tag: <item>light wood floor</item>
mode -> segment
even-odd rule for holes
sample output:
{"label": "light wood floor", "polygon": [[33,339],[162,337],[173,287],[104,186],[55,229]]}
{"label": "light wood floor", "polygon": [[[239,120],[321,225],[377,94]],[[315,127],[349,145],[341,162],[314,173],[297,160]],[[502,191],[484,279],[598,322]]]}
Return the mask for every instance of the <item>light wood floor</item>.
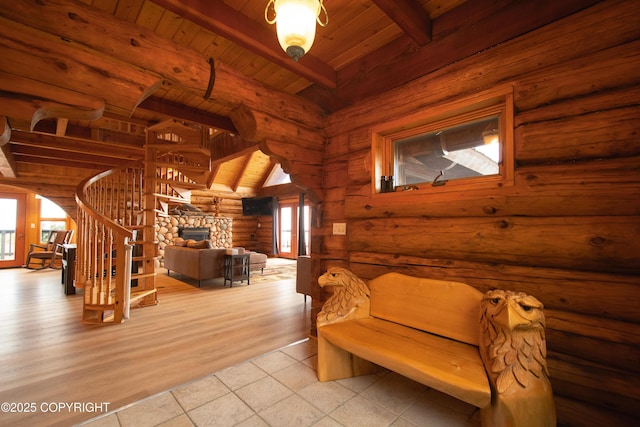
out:
{"label": "light wood floor", "polygon": [[63,411],[45,414],[40,409],[44,402],[108,402],[111,410],[306,338],[310,329],[310,303],[305,304],[303,296],[296,293],[294,279],[270,283],[229,287],[203,284],[200,289],[166,275],[166,270],[158,270],[159,305],[132,310],[130,319],[119,325],[104,326],[86,325],[80,322],[82,298],[81,294],[65,296],[60,281],[60,270],[33,271],[22,269],[0,270],[0,402],[35,403],[38,409],[35,413],[14,413],[0,412],[0,425],[67,426],[100,414]]}

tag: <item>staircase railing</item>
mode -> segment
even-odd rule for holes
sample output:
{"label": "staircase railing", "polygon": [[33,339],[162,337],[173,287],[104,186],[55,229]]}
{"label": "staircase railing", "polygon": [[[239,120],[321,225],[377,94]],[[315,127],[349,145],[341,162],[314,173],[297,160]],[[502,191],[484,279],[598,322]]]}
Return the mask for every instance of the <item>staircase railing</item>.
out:
{"label": "staircase railing", "polygon": [[157,244],[155,232],[156,215],[167,215],[167,204],[186,202],[190,200],[190,190],[205,188],[210,171],[210,153],[208,147],[208,134],[205,128],[172,120],[155,125],[146,130],[145,162],[107,171],[85,180],[78,186],[76,197],[78,208],[78,245],[76,253],[75,286],[84,288],[83,321],[94,323],[120,323],[128,316],[129,308],[135,305],[145,306],[157,304],[157,292],[155,286],[155,263],[157,256]]}
{"label": "staircase railing", "polygon": [[83,181],[78,187],[76,198],[78,206],[78,233],[75,269],[75,286],[84,288],[83,321],[91,323],[120,323],[128,316],[131,278],[132,248],[131,242],[136,232],[133,228],[140,225],[143,191],[142,187],[143,167],[124,167],[104,172]]}

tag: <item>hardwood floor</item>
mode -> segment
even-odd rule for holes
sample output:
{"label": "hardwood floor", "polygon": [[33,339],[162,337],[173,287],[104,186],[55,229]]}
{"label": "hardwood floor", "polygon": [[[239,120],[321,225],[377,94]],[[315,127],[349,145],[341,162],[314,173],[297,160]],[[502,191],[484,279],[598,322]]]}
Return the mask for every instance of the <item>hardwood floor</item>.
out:
{"label": "hardwood floor", "polygon": [[310,329],[310,303],[305,304],[303,296],[296,293],[294,279],[248,286],[244,285],[223,288],[220,284],[205,282],[198,288],[166,275],[166,270],[158,270],[157,286],[160,303],[156,306],[132,310],[130,319],[119,325],[103,326],[87,325],[80,322],[82,294],[64,296],[59,270],[34,271],[22,269],[0,270],[0,402],[14,403],[13,409],[19,409],[26,404],[35,404],[35,413],[8,413],[4,404],[0,416],[0,425],[67,426],[95,416],[100,413],[75,412],[50,406],[52,412],[44,411],[51,402],[108,403],[111,410],[284,346],[307,337]]}

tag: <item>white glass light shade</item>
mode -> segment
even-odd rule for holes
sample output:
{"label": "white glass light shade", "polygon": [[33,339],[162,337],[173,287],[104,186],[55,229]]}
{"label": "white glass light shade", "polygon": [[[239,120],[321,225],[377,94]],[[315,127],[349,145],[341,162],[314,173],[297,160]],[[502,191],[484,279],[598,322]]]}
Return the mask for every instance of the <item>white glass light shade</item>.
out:
{"label": "white glass light shade", "polygon": [[282,49],[290,55],[296,61],[310,49],[314,41],[316,29],[316,21],[320,12],[320,4],[319,0],[275,0],[274,9],[276,13],[276,26],[277,36]]}

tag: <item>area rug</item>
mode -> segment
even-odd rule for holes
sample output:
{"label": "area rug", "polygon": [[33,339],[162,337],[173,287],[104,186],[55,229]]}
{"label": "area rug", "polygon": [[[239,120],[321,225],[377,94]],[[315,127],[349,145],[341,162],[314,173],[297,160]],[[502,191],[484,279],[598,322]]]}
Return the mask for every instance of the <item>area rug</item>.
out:
{"label": "area rug", "polygon": [[290,260],[278,258],[268,258],[266,267],[265,267],[262,272],[260,270],[252,272],[250,278],[250,284],[256,284],[267,283],[275,281],[294,279],[296,278],[296,263],[294,260]]}

